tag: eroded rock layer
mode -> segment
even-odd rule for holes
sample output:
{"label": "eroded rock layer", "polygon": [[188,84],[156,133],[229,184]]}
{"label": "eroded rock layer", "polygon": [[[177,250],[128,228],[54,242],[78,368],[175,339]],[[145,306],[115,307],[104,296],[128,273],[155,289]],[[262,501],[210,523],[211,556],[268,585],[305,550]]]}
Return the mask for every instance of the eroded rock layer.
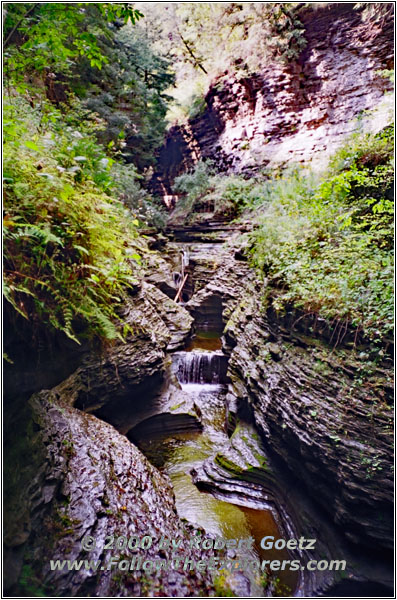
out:
{"label": "eroded rock layer", "polygon": [[[284,65],[271,63],[261,73],[241,79],[230,76],[214,82],[205,98],[206,110],[184,126],[176,126],[172,128],[159,155],[157,168],[152,181],[152,190],[160,195],[172,194],[173,179],[193,166],[199,158],[213,159],[219,171],[254,173],[258,168],[279,166],[291,162],[307,163],[312,160],[317,166],[324,165],[327,158],[356,126],[354,120],[363,110],[372,109],[384,101],[383,93],[392,86],[380,73],[381,69],[391,68],[393,63],[393,18],[392,7],[388,18],[370,19],[352,3],[329,3],[325,6],[311,6],[301,11],[299,17],[305,28],[306,46],[298,60]],[[385,124],[380,116],[379,130]]]}
{"label": "eroded rock layer", "polygon": [[153,285],[144,283],[139,292],[131,298],[124,308],[123,318],[126,324],[130,326],[131,332],[127,337],[126,343],[119,341],[102,352],[92,352],[85,357],[80,366],[72,375],[57,387],[57,393],[78,408],[91,412],[97,411],[107,405],[117,402],[124,404],[128,403],[138,411],[143,397],[147,400],[156,394],[164,377],[165,369],[165,351],[181,347],[190,330],[193,320],[189,313],[175,303]]}
{"label": "eroded rock layer", "polygon": [[[105,569],[99,573],[89,568],[51,570],[49,560],[107,560],[113,552],[104,550],[105,536],[150,536],[159,538],[160,534],[187,537],[190,533],[177,517],[170,482],[156,471],[134,445],[110,425],[90,413],[94,413],[125,430],[156,413],[156,399],[167,379],[166,351],[180,347],[191,329],[192,317],[153,285],[145,283],[127,301],[123,316],[130,329],[125,342],[117,341],[106,348],[88,348],[79,356],[80,364],[74,373],[52,390],[39,392],[27,402],[24,386],[13,399],[12,417],[8,414],[5,444],[7,449],[5,465],[5,589],[7,594],[15,595],[97,596],[190,595],[193,588],[211,589],[211,583],[205,577],[165,570],[163,574],[147,577],[143,571],[129,572],[124,578],[120,572]],[[83,535],[91,535],[97,539],[97,552],[85,553],[80,545]],[[192,409],[192,415],[170,414],[174,422],[184,418],[199,424]],[[147,559],[167,557],[160,555],[157,544],[147,554]]]}
{"label": "eroded rock layer", "polygon": [[[222,262],[210,281],[195,294],[186,306],[194,314],[204,313],[214,294],[221,299],[223,311],[223,351],[230,356],[228,374],[231,381],[227,397],[229,430],[232,442],[245,419],[252,420],[264,443],[273,472],[261,468],[257,479],[253,478],[257,463],[250,458],[248,471],[244,471],[235,456],[213,456],[194,477],[198,486],[225,497],[238,497],[250,504],[257,493],[259,498],[274,496],[281,515],[284,506],[287,524],[292,515],[293,530],[300,535],[310,535],[318,540],[315,558],[342,556],[347,560],[350,587],[345,593],[355,595],[355,584],[359,593],[364,582],[379,589],[392,589],[391,550],[393,546],[393,495],[392,400],[393,388],[391,360],[386,354],[374,369],[367,361],[371,347],[354,332],[291,310],[282,315],[275,313],[264,300],[267,282],[259,282],[239,251],[229,248],[229,256],[225,250]],[[317,572],[302,583],[306,594],[323,595],[333,589],[339,579],[334,574]]]}
{"label": "eroded rock layer", "polygon": [[390,405],[392,397],[392,373],[388,358],[369,374],[364,345],[361,353],[351,351],[353,336],[347,336],[339,348],[334,348],[338,333],[331,339],[332,333],[322,325],[314,332],[312,325],[292,312],[283,318],[266,308],[262,300],[266,285],[256,281],[248,265],[231,257],[208,284],[189,303],[196,312],[214,292],[224,297],[224,349],[230,354],[228,375],[231,379],[229,399],[232,406],[245,401],[252,407],[256,425],[271,452],[297,478],[349,540],[373,550],[391,550],[393,541],[392,409]]}
{"label": "eroded rock layer", "polygon": [[[91,415],[59,402],[55,392],[42,391],[31,398],[30,405],[32,424],[25,433],[24,450],[35,458],[19,465],[23,472],[29,470],[23,493],[7,514],[15,525],[7,528],[5,540],[7,552],[5,564],[6,588],[17,594],[34,590],[34,595],[79,596],[189,596],[200,588],[205,592],[213,587],[207,575],[175,569],[165,569],[149,574],[142,569],[121,571],[105,568],[111,557],[119,556],[130,561],[137,555],[149,560],[160,559],[171,560],[173,552],[167,549],[159,550],[159,540],[163,535],[169,538],[178,538],[187,543],[194,530],[183,525],[177,516],[170,482],[154,468],[133,444],[111,426]],[[150,536],[154,542],[149,549],[137,551],[105,549],[105,541],[121,536],[128,538]],[[77,570],[60,569],[50,570],[50,560],[101,561],[99,569],[84,566]],[[91,552],[85,551],[81,544],[85,536],[92,536],[96,543]],[[200,560],[200,551],[191,550],[190,554]],[[22,566],[22,577],[18,577]]]}

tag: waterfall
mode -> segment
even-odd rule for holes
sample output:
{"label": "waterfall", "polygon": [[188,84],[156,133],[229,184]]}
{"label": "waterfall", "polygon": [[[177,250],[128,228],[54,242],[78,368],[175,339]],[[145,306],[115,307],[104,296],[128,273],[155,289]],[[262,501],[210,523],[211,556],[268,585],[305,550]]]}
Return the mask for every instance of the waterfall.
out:
{"label": "waterfall", "polygon": [[173,370],[181,384],[217,384],[225,382],[226,372],[226,357],[220,352],[201,352],[178,352],[173,355]]}

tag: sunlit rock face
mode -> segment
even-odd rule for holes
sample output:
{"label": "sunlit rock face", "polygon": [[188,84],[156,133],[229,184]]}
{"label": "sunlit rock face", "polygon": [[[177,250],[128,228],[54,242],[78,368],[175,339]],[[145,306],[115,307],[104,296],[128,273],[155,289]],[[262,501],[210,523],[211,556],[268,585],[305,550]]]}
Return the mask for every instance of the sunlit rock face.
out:
{"label": "sunlit rock face", "polygon": [[[285,64],[271,64],[259,74],[238,80],[232,76],[214,82],[206,97],[207,107],[203,114],[190,121],[188,126],[173,126],[159,155],[157,168],[152,181],[152,190],[161,195],[171,193],[173,179],[194,165],[199,158],[212,158],[220,171],[253,173],[260,168],[312,161],[317,168],[324,166],[329,156],[357,126],[357,118],[364,110],[373,109],[384,102],[384,92],[391,87],[390,82],[379,74],[380,70],[391,67],[393,59],[393,15],[377,22],[365,20],[361,11],[354,10],[354,3],[337,3],[314,8],[307,8],[299,16],[304,26],[307,45],[296,62]],[[380,114],[378,129],[386,125],[388,110]]]}

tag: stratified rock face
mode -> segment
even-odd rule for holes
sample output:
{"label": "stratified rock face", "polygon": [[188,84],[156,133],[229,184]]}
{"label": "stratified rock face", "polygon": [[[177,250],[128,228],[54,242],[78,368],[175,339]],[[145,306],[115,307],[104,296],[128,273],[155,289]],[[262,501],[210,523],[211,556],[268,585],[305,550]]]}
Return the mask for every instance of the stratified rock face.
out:
{"label": "stratified rock face", "polygon": [[[362,111],[373,108],[382,102],[384,91],[392,86],[378,71],[393,66],[393,12],[391,7],[389,17],[377,21],[364,19],[362,11],[354,9],[354,3],[328,3],[327,6],[306,8],[298,15],[305,28],[306,47],[296,62],[287,65],[271,64],[259,74],[239,80],[230,77],[214,83],[206,97],[207,108],[203,114],[190,121],[187,126],[175,126],[170,131],[164,147],[160,151],[157,169],[152,181],[152,190],[161,195],[172,193],[172,184],[175,177],[194,165],[199,158],[212,158],[220,171],[253,173],[259,168],[313,160],[317,166],[323,166],[327,158],[356,126],[353,121]],[[379,130],[386,124],[381,118]]]}
{"label": "stratified rock face", "polygon": [[236,303],[230,312],[225,334],[231,352],[228,374],[232,381],[231,391],[236,401],[248,400],[254,411],[256,425],[269,449],[304,486],[314,502],[321,506],[349,540],[370,550],[390,550],[393,546],[393,487],[392,408],[387,404],[391,386],[392,371],[381,368],[368,377],[364,365],[345,348],[343,354],[322,342],[317,335],[309,332],[303,333],[291,326],[293,319],[287,324],[261,308],[258,295],[251,293]]}
{"label": "stratified rock face", "polygon": [[[7,593],[21,595],[53,595],[88,596],[192,595],[189,585],[206,588],[203,578],[189,575],[189,584],[185,574],[172,572],[145,577],[141,570],[124,577],[119,572],[105,571],[99,575],[83,567],[77,571],[50,571],[49,559],[91,560],[106,559],[111,553],[103,550],[105,536],[157,535],[186,536],[186,532],[176,517],[172,492],[169,483],[153,468],[131,442],[110,425],[87,413],[105,412],[104,418],[113,423],[115,416],[122,420],[134,412],[134,425],[156,409],[147,405],[160,392],[167,366],[166,351],[182,346],[190,331],[193,319],[188,313],[151,284],[144,283],[125,303],[123,318],[132,330],[125,342],[117,341],[107,348],[86,348],[80,359],[80,365],[71,376],[52,390],[36,393],[28,406],[24,387],[15,401],[12,413],[8,410],[5,471],[5,588]],[[84,554],[79,542],[86,533],[99,539],[98,553]],[[191,420],[198,423],[194,416],[188,415]],[[146,558],[153,558],[151,550]]]}
{"label": "stratified rock face", "polygon": [[223,301],[224,351],[230,354],[228,374],[231,380],[228,398],[230,411],[235,411],[235,406],[247,404],[252,407],[256,426],[262,437],[271,456],[300,483],[315,504],[323,509],[345,538],[369,551],[378,550],[387,552],[393,545],[393,504],[392,391],[392,370],[388,359],[370,374],[360,352],[352,353],[354,334],[345,334],[342,346],[333,349],[341,333],[333,335],[320,319],[314,332],[314,321],[292,313],[283,318],[263,306],[266,284],[259,283],[247,263],[234,259],[231,252],[209,283],[196,294],[186,306],[193,314],[202,312],[214,293]]}
{"label": "stratified rock face", "polygon": [[[50,570],[50,560],[102,561],[101,566],[107,565],[111,556],[131,560],[139,554],[147,560],[172,558],[172,551],[166,549],[159,551],[159,541],[162,536],[181,539],[183,545],[193,533],[177,518],[172,489],[169,481],[154,468],[133,444],[111,426],[93,416],[59,402],[54,392],[44,391],[33,396],[30,405],[33,427],[29,426],[23,438],[25,453],[20,455],[23,463],[14,465],[22,471],[32,467],[26,461],[26,455],[30,454],[35,457],[35,465],[24,489],[20,487],[18,495],[10,499],[5,536],[5,586],[11,595],[97,596],[101,597],[140,596],[190,596],[202,589],[203,594],[211,591],[212,586],[207,574],[179,569],[163,570],[145,573],[142,569],[125,571],[87,567],[76,570]],[[105,544],[113,535],[116,540],[121,534],[127,538],[149,536],[154,540],[150,549],[137,551],[104,549]],[[82,541],[86,535],[96,539],[96,547],[90,553],[82,549]],[[199,551],[192,550],[188,552],[198,561],[201,557]]]}
{"label": "stratified rock face", "polygon": [[[33,337],[33,329],[25,326],[26,319],[18,318],[15,323],[6,318],[5,329],[5,348],[13,363],[5,362],[4,398],[7,405],[7,418],[17,412],[20,402],[26,400],[35,392],[54,387],[74,372],[74,379],[79,378],[79,386],[74,385],[74,394],[80,408],[93,406],[95,402],[94,397],[102,399],[102,404],[110,397],[124,395],[129,388],[134,387],[153,374],[161,372],[165,352],[183,347],[184,342],[190,331],[193,321],[188,312],[174,302],[153,284],[144,282],[125,302],[122,318],[131,328],[133,334],[128,334],[126,343],[118,341],[104,349],[94,347],[87,339],[79,346],[63,334],[45,335],[39,331],[38,338]],[[154,283],[160,287],[167,282],[167,277],[172,284],[172,277],[165,269],[158,272],[158,280],[154,279]],[[26,340],[33,338],[34,342],[29,344]],[[4,317],[9,317],[7,310]]]}
{"label": "stratified rock face", "polygon": [[119,401],[127,401],[137,409],[143,397],[149,398],[159,389],[165,370],[164,363],[165,351],[180,347],[189,333],[193,320],[189,313],[171,300],[153,285],[144,283],[136,296],[130,298],[124,308],[123,318],[132,330],[125,343],[121,341],[101,352],[92,352],[85,357],[80,367],[67,379],[56,388],[59,396],[66,399],[68,403],[86,411],[94,412],[111,402]]}

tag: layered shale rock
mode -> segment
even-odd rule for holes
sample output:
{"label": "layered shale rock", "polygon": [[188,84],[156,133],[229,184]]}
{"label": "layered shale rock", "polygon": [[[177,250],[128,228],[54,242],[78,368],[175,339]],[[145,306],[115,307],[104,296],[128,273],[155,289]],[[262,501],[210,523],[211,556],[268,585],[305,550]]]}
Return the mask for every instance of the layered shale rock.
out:
{"label": "layered shale rock", "polygon": [[150,398],[159,388],[163,379],[165,370],[165,351],[182,346],[190,330],[193,321],[189,313],[172,301],[153,285],[144,283],[139,292],[128,301],[124,308],[123,319],[133,332],[127,335],[126,343],[120,341],[100,352],[93,352],[84,358],[80,367],[66,380],[57,387],[57,394],[78,408],[91,412],[96,411],[110,403],[119,402],[139,405],[141,397]]}
{"label": "layered shale rock", "polygon": [[[100,561],[103,567],[113,555],[129,560],[140,554],[146,560],[171,559],[173,552],[167,549],[159,550],[160,536],[182,540],[182,547],[195,531],[182,524],[177,516],[170,482],[156,470],[127,438],[120,434],[111,426],[94,417],[60,402],[54,392],[44,391],[33,396],[26,410],[30,413],[26,429],[21,431],[20,451],[14,454],[14,485],[6,503],[7,525],[5,535],[5,586],[10,595],[99,596],[189,596],[201,590],[203,594],[213,591],[209,573],[168,569],[145,573],[144,569],[122,571],[86,566],[76,570],[61,569],[51,570],[50,560],[75,560]],[[105,549],[105,542],[120,536],[142,538],[146,535],[153,539],[152,546],[146,550],[119,550]],[[86,535],[96,539],[96,546],[90,553],[82,549],[82,541]],[[203,558],[201,551],[192,549],[188,553],[196,560]],[[205,551],[205,559],[211,554]]]}
{"label": "layered shale rock", "polygon": [[231,396],[234,402],[247,400],[253,409],[256,425],[272,454],[276,456],[289,471],[302,482],[307,490],[348,539],[369,549],[386,551],[392,547],[393,540],[392,515],[393,482],[392,473],[392,412],[389,403],[392,386],[391,372],[386,363],[368,375],[368,365],[346,348],[334,349],[314,333],[295,326],[298,319],[296,314],[283,320],[261,306],[261,292],[258,288],[247,293],[229,311],[225,334],[230,355],[228,376],[232,379]]}
{"label": "layered shale rock", "polygon": [[[304,26],[307,44],[297,61],[284,64],[271,64],[260,73],[241,79],[226,75],[212,85],[205,99],[206,110],[186,125],[173,127],[159,155],[157,168],[152,181],[152,190],[159,195],[171,194],[174,178],[189,169],[201,158],[214,160],[219,171],[253,173],[260,168],[284,165],[291,162],[306,163],[311,160],[318,166],[325,165],[327,159],[357,125],[353,120],[367,109],[372,109],[384,102],[384,91],[391,88],[390,82],[379,74],[380,70],[393,67],[393,13],[391,8],[389,18],[375,20],[367,18],[361,10],[356,10],[354,3],[329,3],[324,6],[312,6],[300,10],[299,18]],[[384,127],[389,116],[387,111],[379,117],[378,130]]]}
{"label": "layered shale rock", "polygon": [[[347,561],[348,586],[342,587],[346,594],[360,595],[365,584],[389,594],[392,584],[391,569],[387,566],[393,541],[392,412],[391,405],[393,385],[390,361],[387,356],[375,367],[367,362],[369,346],[352,331],[336,328],[322,320],[288,311],[282,316],[276,313],[262,300],[269,292],[265,282],[259,282],[245,261],[237,260],[242,254],[230,251],[210,282],[191,299],[186,307],[194,314],[201,314],[215,294],[221,299],[223,311],[222,316],[224,329],[223,350],[229,356],[228,421],[232,450],[215,456],[194,473],[194,480],[201,489],[209,490],[217,496],[252,505],[267,502],[278,510],[283,529],[291,535],[305,535],[318,539],[315,552],[306,557],[316,559],[342,557]],[[340,587],[337,574],[318,572],[305,574],[302,585],[306,595],[328,594]],[[245,422],[253,423],[265,446],[265,455],[246,446],[250,436]],[[360,345],[360,350],[353,351],[354,342]],[[242,425],[244,433],[244,444],[240,434]],[[255,448],[256,440],[251,439],[250,445]]]}
{"label": "layered shale rock", "polygon": [[[390,359],[386,356],[376,365],[369,358],[373,353],[370,346],[355,331],[288,309],[283,317],[271,309],[271,302],[262,300],[272,292],[265,282],[260,282],[244,258],[244,251],[230,240],[229,246],[222,249],[217,267],[209,263],[210,279],[202,275],[200,288],[185,306],[198,322],[206,322],[221,311],[221,324],[224,334],[223,350],[230,355],[228,373],[232,382],[229,386],[229,421],[233,432],[233,417],[242,405],[248,405],[252,411],[256,426],[270,453],[284,469],[298,479],[312,497],[314,502],[340,530],[344,537],[354,544],[388,553],[392,545],[392,395],[393,385]],[[352,350],[355,344],[359,345],[360,350]]]}
{"label": "layered shale rock", "polygon": [[[150,593],[149,580],[137,572],[124,587],[113,581],[111,570],[100,578],[85,568],[75,572],[50,572],[48,562],[42,558],[94,559],[92,555],[83,555],[78,543],[85,532],[93,531],[103,541],[106,535],[144,533],[147,525],[151,530],[166,531],[164,523],[169,520],[173,533],[179,531],[169,483],[158,475],[134,446],[114,429],[88,413],[107,413],[102,416],[110,422],[115,415],[122,421],[134,412],[134,424],[147,417],[151,400],[155,401],[167,379],[166,351],[182,346],[191,329],[192,317],[154,286],[145,282],[127,301],[122,317],[130,329],[125,343],[118,341],[105,348],[86,347],[79,357],[80,366],[69,377],[50,392],[39,392],[28,405],[25,388],[19,390],[7,412],[5,480],[6,514],[5,532],[6,590],[18,594],[29,593],[64,595],[137,595]],[[153,588],[171,596],[191,588],[181,586],[182,578],[171,573],[167,580],[153,578]],[[193,411],[187,417],[199,426],[199,422]],[[47,382],[54,380],[51,372]],[[45,372],[40,381],[47,380]]]}
{"label": "layered shale rock", "polygon": [[[144,380],[162,370],[162,362],[166,352],[181,348],[191,329],[193,319],[186,310],[176,304],[158,288],[173,278],[163,264],[153,281],[159,286],[144,282],[132,292],[125,303],[121,318],[130,328],[126,343],[118,340],[105,348],[85,341],[80,345],[60,334],[48,335],[41,330],[33,331],[30,323],[18,316],[15,323],[9,322],[5,311],[6,324],[5,348],[13,363],[5,362],[5,381],[4,396],[11,417],[21,400],[28,399],[34,392],[57,385],[74,372],[74,394],[78,392],[77,404],[88,408],[94,402],[94,398],[102,397],[102,404],[107,398],[113,398],[116,390],[121,395]],[[25,341],[32,338],[34,342],[30,344]],[[157,258],[156,267],[162,262]]]}
{"label": "layered shale rock", "polygon": [[212,254],[210,246],[210,254],[206,260],[205,255],[205,249],[201,250],[201,259],[195,262],[193,258],[191,269],[195,292],[185,307],[194,318],[196,323],[203,328],[210,327],[222,330],[225,324],[222,314],[227,302],[233,300],[240,285],[244,285],[254,276],[245,260],[234,260],[231,248],[221,248],[216,254]]}

